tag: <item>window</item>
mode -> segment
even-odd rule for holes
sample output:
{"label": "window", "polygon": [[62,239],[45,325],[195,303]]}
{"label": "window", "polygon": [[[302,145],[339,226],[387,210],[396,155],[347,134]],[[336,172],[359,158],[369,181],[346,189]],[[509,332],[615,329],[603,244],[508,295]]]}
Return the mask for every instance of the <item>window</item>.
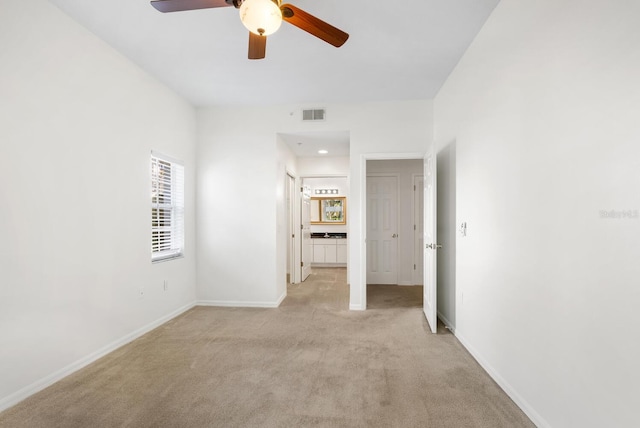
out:
{"label": "window", "polygon": [[152,225],[151,246],[151,258],[153,262],[175,258],[183,256],[184,240],[184,167],[182,163],[152,151],[151,158],[151,221]]}

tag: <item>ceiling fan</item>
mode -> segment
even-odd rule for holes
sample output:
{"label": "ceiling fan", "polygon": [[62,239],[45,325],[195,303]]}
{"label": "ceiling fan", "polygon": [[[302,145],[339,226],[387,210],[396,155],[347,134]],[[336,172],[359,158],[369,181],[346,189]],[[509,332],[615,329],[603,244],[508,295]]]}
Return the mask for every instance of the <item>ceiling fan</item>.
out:
{"label": "ceiling fan", "polygon": [[249,31],[249,38],[248,59],[261,59],[265,58],[267,36],[277,31],[283,20],[315,36],[336,47],[342,46],[347,40],[349,35],[337,28],[290,4],[282,4],[280,0],[156,0],[151,2],[152,6],[161,12],[171,12],[234,6],[239,9],[241,21]]}

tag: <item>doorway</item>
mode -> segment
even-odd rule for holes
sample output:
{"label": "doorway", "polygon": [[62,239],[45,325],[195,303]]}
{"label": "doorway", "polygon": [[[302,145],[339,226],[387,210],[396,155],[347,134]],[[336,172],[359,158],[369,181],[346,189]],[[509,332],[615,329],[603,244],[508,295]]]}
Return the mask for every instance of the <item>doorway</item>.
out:
{"label": "doorway", "polygon": [[388,160],[367,160],[366,187],[366,256],[367,270],[366,283],[406,286],[419,286],[423,284],[422,276],[417,273],[422,271],[422,245],[418,245],[416,234],[423,230],[422,208],[416,205],[422,203],[422,188],[419,184],[418,178],[423,176],[423,159],[390,159]]}
{"label": "doorway", "polygon": [[[301,221],[303,225],[303,240],[308,236],[310,260],[308,264],[304,262],[311,272],[316,272],[325,268],[348,270],[349,195],[349,180],[347,175],[341,175],[308,176],[301,178],[302,186],[310,196],[303,204],[307,204],[310,200],[311,204],[303,210]],[[336,211],[336,206],[342,215],[341,219],[335,220],[322,215],[321,210]],[[326,204],[335,200],[340,203],[334,207]],[[304,224],[308,224],[308,235],[304,232],[307,228]]]}
{"label": "doorway", "polygon": [[[431,151],[425,155],[397,154],[363,155],[363,205],[364,211],[361,217],[365,226],[364,231],[364,261],[362,268],[363,281],[360,290],[364,310],[367,306],[367,291],[369,264],[372,259],[372,248],[377,245],[369,246],[370,221],[374,223],[375,229],[379,214],[369,212],[369,207],[378,205],[369,201],[370,187],[368,183],[372,178],[375,182],[374,173],[381,172],[385,175],[406,172],[404,166],[394,166],[393,162],[414,160],[416,171],[409,175],[410,186],[399,185],[399,199],[408,193],[412,195],[409,199],[409,219],[398,210],[397,232],[398,248],[396,261],[398,268],[398,284],[402,284],[403,278],[409,278],[409,285],[415,283],[413,270],[418,270],[418,263],[414,263],[422,252],[423,262],[423,309],[432,333],[437,331],[437,322],[436,249],[440,247],[436,242],[436,209],[435,188],[436,166],[434,155]],[[420,228],[420,223],[414,220],[421,212],[414,204],[420,204],[420,199],[413,194],[415,184],[417,191],[423,190],[424,194],[422,199],[423,239],[422,244],[416,237],[416,233]],[[395,170],[378,171],[375,167],[392,165]],[[423,189],[418,189],[420,170],[423,175]],[[411,269],[400,268],[400,264],[408,261],[411,265]],[[417,250],[418,244],[423,248]],[[406,251],[410,252],[408,257]]]}

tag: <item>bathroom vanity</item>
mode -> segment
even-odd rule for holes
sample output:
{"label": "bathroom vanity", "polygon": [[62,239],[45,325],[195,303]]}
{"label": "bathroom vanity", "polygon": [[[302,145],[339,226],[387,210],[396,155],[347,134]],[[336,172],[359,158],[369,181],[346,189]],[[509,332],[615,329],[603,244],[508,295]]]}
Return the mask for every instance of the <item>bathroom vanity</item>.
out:
{"label": "bathroom vanity", "polygon": [[312,233],[311,236],[312,240],[313,256],[313,266],[346,266],[347,262],[348,247],[347,242],[347,233]]}

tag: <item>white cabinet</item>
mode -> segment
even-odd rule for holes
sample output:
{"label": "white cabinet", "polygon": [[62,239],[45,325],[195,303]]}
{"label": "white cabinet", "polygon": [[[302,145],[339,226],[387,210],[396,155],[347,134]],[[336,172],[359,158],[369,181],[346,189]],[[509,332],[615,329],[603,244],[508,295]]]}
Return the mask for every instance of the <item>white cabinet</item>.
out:
{"label": "white cabinet", "polygon": [[338,239],[336,243],[337,243],[336,249],[337,251],[336,261],[337,263],[346,264],[347,262],[347,243],[346,239]]}
{"label": "white cabinet", "polygon": [[325,239],[313,239],[313,263],[325,263],[326,257],[326,252],[325,250],[327,245],[324,244]]}
{"label": "white cabinet", "polygon": [[347,264],[347,244],[346,239],[328,238],[313,238],[313,263],[320,264]]}

